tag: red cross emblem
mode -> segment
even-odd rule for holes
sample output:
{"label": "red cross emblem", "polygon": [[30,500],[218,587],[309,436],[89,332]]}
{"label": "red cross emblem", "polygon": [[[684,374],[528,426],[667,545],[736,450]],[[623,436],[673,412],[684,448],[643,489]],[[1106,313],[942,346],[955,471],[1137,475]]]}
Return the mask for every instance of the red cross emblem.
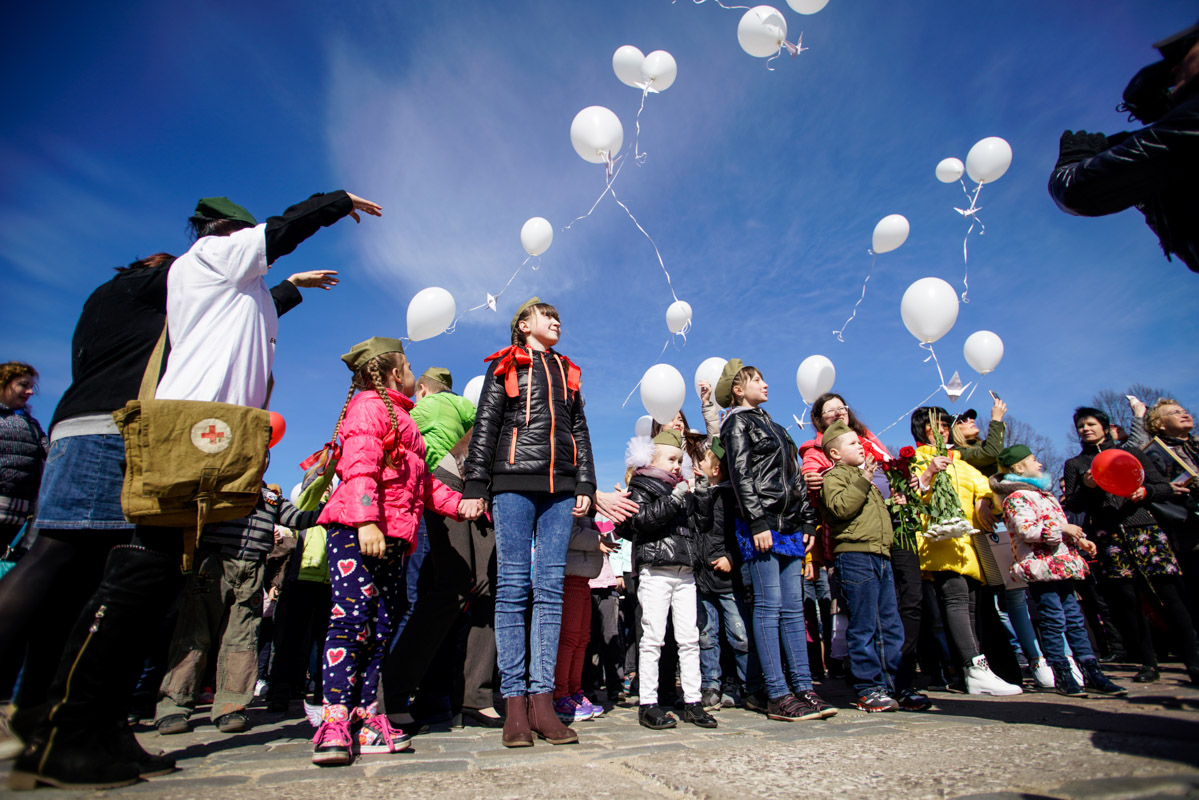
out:
{"label": "red cross emblem", "polygon": [[192,426],[190,436],[192,443],[201,451],[206,454],[216,454],[228,448],[232,438],[232,431],[229,425],[225,421],[215,418],[207,418],[199,421]]}
{"label": "red cross emblem", "polygon": [[200,437],[208,440],[210,444],[214,444],[225,436],[224,432],[218,431],[215,425],[209,425],[207,431],[200,434]]}

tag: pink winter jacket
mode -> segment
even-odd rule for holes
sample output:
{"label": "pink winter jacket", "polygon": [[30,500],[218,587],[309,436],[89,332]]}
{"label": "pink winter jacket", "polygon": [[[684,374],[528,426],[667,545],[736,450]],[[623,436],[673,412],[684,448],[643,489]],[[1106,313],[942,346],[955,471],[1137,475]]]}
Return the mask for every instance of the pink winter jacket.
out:
{"label": "pink winter jacket", "polygon": [[458,520],[457,509],[462,496],[432,476],[425,462],[425,445],[417,426],[408,413],[414,404],[407,397],[389,389],[388,393],[396,413],[398,428],[392,459],[397,467],[384,466],[384,439],[392,430],[386,406],[374,391],[361,392],[351,400],[340,428],[342,453],[336,469],[341,482],[324,508],[316,524],[325,526],[335,524],[352,527],[371,522],[377,523],[385,536],[403,539],[411,548],[415,543],[422,512],[428,507],[445,516]]}

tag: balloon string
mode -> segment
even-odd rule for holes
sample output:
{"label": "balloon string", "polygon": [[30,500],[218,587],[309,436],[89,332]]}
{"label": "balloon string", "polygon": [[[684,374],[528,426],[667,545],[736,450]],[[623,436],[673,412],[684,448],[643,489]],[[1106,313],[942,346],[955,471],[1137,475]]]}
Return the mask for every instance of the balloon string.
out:
{"label": "balloon string", "polygon": [[[535,256],[529,255],[513,273],[504,286],[498,293],[490,297],[490,301],[497,301],[511,284],[523,267],[536,257],[537,263],[530,268],[535,271],[539,269],[541,265],[540,256]],[[451,334],[455,331],[457,323],[467,314],[485,308],[490,307],[490,302],[486,301],[484,303],[468,309],[457,316],[454,320],[452,324],[445,329],[444,333]]]}
{"label": "balloon string", "polygon": [[875,435],[879,437],[886,432],[907,418],[916,410],[922,407],[939,392],[941,391],[941,387],[939,387],[916,405],[899,417],[889,425],[876,433]]}
{"label": "balloon string", "polygon": [[[642,378],[638,380],[637,384],[633,388],[623,402],[620,408],[624,408],[633,394],[641,384],[644,378],[644,373]],[[668,338],[655,362],[655,364],[660,362],[662,357],[669,346],[672,339]]]}
{"label": "balloon string", "polygon": [[840,342],[844,342],[843,335],[844,331],[856,316],[857,311],[859,306],[864,299],[868,282],[872,274],[877,255],[873,250],[867,250],[872,257],[871,267],[862,285],[861,296],[854,306],[850,316],[843,325],[841,329],[832,332]]}
{"label": "balloon string", "polygon": [[801,53],[810,49],[802,46],[802,31],[795,44],[788,42],[784,39],[780,44],[779,48],[774,55],[770,56],[766,61],[766,67],[768,71],[775,71],[775,67],[770,63],[781,57],[784,48],[793,58]]}
{"label": "balloon string", "polygon": [[632,146],[633,158],[639,166],[644,164],[647,156],[647,153],[641,153],[638,146],[640,131],[640,117],[645,107],[646,98],[651,91],[657,91],[651,89],[652,80],[645,84],[643,89],[640,106],[635,118],[635,134]]}
{"label": "balloon string", "polygon": [[941,367],[937,358],[931,342],[923,342],[919,345],[922,349],[926,349],[930,354],[924,361],[926,364],[929,360],[933,361],[937,368],[941,383],[942,389],[945,385],[945,381]]}
{"label": "balloon string", "polygon": [[980,227],[980,236],[985,234],[985,225],[977,213],[980,209],[977,205],[977,200],[984,184],[978,184],[972,196],[966,186],[964,180],[959,178],[964,193],[970,202],[969,207],[964,209],[954,207],[958,213],[970,220],[970,225],[963,240],[963,251],[964,273],[963,281],[964,289],[960,299],[964,303],[969,303],[968,296],[968,254],[967,250],[968,240],[976,224]]}
{"label": "balloon string", "polygon": [[679,299],[673,287],[670,275],[665,266],[662,257],[654,239],[649,234],[641,225],[629,209],[617,196],[613,190],[611,190],[612,197],[628,215],[637,227],[650,242],[658,259],[661,268],[664,274],[673,297],[676,303]]}
{"label": "balloon string", "polygon": [[[749,10],[750,7],[746,6],[730,6],[726,5],[720,0],[713,0],[717,5],[726,10]],[[707,0],[693,0],[696,5],[701,4]],[[677,3],[677,0],[672,0],[672,4]]]}
{"label": "balloon string", "polygon": [[965,402],[968,404],[974,393],[980,385],[981,381],[976,381],[973,387],[965,399]]}

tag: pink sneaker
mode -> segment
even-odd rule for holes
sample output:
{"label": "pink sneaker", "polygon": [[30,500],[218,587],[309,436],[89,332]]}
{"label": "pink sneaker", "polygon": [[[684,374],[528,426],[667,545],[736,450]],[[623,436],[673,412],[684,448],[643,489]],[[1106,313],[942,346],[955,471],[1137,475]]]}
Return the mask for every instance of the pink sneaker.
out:
{"label": "pink sneaker", "polygon": [[574,694],[571,699],[577,704],[580,709],[590,714],[590,719],[600,718],[605,712],[603,706],[591,703],[584,693],[581,691]]}
{"label": "pink sneaker", "polygon": [[336,766],[349,764],[352,758],[351,747],[352,738],[350,731],[349,711],[345,705],[327,705],[322,710],[321,723],[313,739],[314,747],[312,762],[320,766]]}
{"label": "pink sneaker", "polygon": [[406,749],[410,746],[411,734],[393,728],[385,715],[376,713],[365,720],[358,732],[353,749],[354,754],[385,754],[399,752]]}

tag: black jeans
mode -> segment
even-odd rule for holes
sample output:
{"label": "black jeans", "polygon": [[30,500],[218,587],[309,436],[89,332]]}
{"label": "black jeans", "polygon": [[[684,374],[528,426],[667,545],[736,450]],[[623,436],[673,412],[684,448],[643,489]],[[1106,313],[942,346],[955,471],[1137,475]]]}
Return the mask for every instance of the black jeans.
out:
{"label": "black jeans", "polygon": [[977,581],[961,574],[949,571],[939,571],[932,574],[934,587],[943,615],[944,623],[954,658],[960,666],[966,666],[980,654],[975,633],[975,613]]}
{"label": "black jeans", "polygon": [[920,638],[921,620],[922,578],[918,553],[893,545],[890,554],[899,613],[904,629],[904,642],[901,652],[901,665],[895,680],[897,690],[912,688],[917,662],[917,650]]}
{"label": "black jeans", "polygon": [[1157,658],[1153,645],[1151,628],[1141,609],[1138,587],[1149,588],[1160,603],[1172,639],[1171,643],[1190,672],[1199,672],[1199,644],[1191,617],[1188,612],[1181,578],[1176,575],[1159,575],[1151,578],[1147,586],[1142,579],[1109,579],[1105,581],[1105,589],[1108,593],[1109,604],[1118,625],[1122,630],[1125,644],[1132,656],[1140,660],[1143,666],[1157,667]]}

